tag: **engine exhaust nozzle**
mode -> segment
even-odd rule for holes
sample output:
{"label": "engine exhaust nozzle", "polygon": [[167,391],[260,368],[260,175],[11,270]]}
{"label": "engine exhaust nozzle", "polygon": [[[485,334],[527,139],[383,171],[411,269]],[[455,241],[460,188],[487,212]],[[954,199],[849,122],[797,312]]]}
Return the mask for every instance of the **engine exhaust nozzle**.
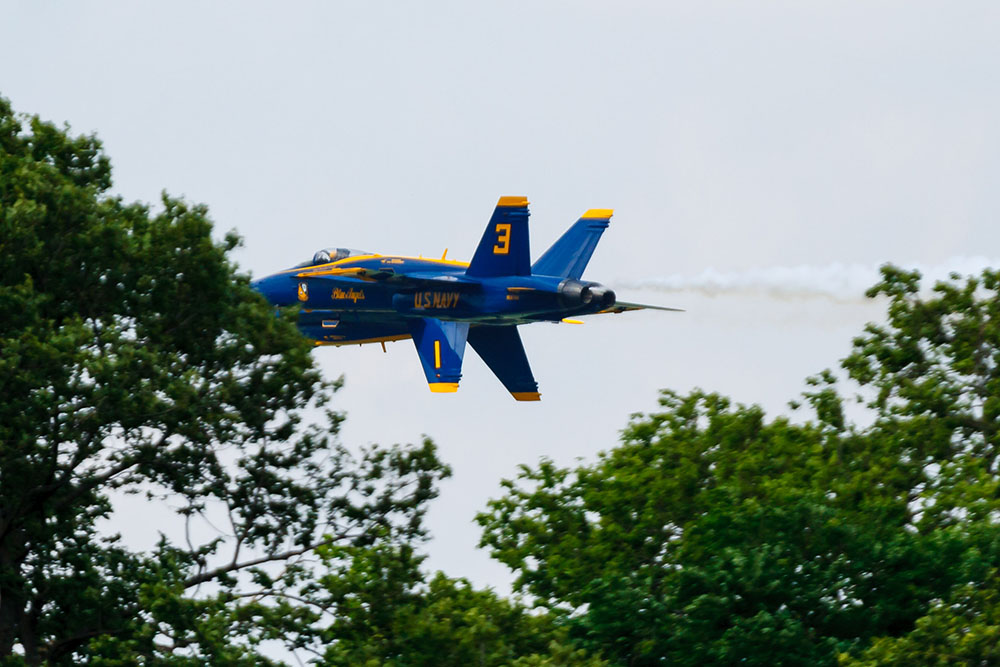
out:
{"label": "engine exhaust nozzle", "polygon": [[615,292],[597,283],[587,283],[572,279],[568,279],[559,284],[558,291],[560,303],[565,308],[576,308],[594,305],[598,305],[603,309],[612,307],[616,301]]}

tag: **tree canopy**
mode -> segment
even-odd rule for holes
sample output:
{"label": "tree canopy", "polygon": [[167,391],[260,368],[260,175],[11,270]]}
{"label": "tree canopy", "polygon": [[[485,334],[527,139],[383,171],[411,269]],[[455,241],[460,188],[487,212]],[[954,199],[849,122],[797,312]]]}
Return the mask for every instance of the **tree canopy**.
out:
{"label": "tree canopy", "polygon": [[637,416],[624,432],[621,444],[592,464],[563,469],[547,459],[503,483],[507,492],[478,517],[484,529],[483,545],[517,574],[516,586],[565,618],[576,642],[623,665],[782,664],[981,664],[995,654],[997,599],[996,563],[1000,562],[997,452],[1000,396],[1000,273],[988,270],[968,280],[957,276],[926,293],[918,274],[887,266],[868,295],[887,299],[888,322],[869,325],[841,366],[870,412],[870,426],[851,424],[834,374],[827,371],[809,380],[801,419],[767,419],[760,408],[732,404],[726,397],[697,391],[685,396],[665,390],[658,413]]}
{"label": "tree canopy", "polygon": [[[74,137],[47,122],[19,116],[0,98],[0,461],[0,655],[5,663],[73,664],[88,655],[117,665],[152,659],[195,664],[263,660],[254,646],[272,638],[293,646],[308,641],[319,612],[301,593],[308,571],[306,557],[322,545],[407,544],[423,536],[421,517],[439,479],[448,474],[432,443],[350,452],[335,439],[341,417],[327,408],[336,385],[323,380],[292,320],[276,316],[227,256],[239,241],[233,234],[214,241],[207,209],[164,195],[159,211],[110,196],[111,166],[95,136]],[[99,533],[95,524],[112,513],[110,494],[139,494],[170,505],[190,520],[209,515],[225,522],[218,535],[201,543],[166,535],[149,554],[127,550],[116,537]]]}

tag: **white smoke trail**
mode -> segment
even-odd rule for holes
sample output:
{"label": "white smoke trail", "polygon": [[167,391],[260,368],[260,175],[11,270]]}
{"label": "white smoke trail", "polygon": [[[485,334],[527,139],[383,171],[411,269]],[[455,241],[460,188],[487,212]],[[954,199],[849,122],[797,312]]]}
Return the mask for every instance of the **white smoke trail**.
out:
{"label": "white smoke trail", "polygon": [[[879,265],[843,264],[836,263],[824,266],[769,267],[730,272],[723,272],[707,269],[693,276],[676,275],[615,282],[615,288],[650,290],[669,293],[694,293],[706,296],[719,296],[729,294],[748,294],[780,299],[805,299],[822,298],[845,303],[864,301],[866,290],[880,280]],[[936,265],[913,263],[895,263],[903,269],[920,271],[923,277],[921,285],[928,290],[937,282],[947,280],[953,272],[963,276],[979,274],[983,269],[1000,267],[1000,260],[983,257],[955,257]]]}

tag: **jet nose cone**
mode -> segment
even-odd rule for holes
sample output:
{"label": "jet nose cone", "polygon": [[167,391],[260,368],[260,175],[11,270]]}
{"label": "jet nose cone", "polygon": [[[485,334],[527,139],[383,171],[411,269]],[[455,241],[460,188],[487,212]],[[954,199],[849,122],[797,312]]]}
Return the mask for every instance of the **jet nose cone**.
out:
{"label": "jet nose cone", "polygon": [[261,277],[250,281],[251,288],[267,297],[269,282],[272,278],[272,276]]}
{"label": "jet nose cone", "polygon": [[277,306],[281,306],[293,304],[297,302],[296,285],[294,280],[285,275],[276,274],[251,281],[250,286],[260,293],[271,303]]}

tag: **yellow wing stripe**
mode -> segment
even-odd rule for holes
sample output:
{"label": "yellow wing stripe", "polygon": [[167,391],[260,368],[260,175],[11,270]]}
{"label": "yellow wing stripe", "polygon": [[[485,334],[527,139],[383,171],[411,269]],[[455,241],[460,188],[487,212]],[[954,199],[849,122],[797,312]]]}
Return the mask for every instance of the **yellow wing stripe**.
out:
{"label": "yellow wing stripe", "polygon": [[294,273],[299,277],[311,277],[345,275],[350,276],[360,272],[377,271],[377,268],[365,268],[350,266],[360,260],[375,258],[415,260],[448,266],[468,267],[470,263],[456,260],[443,260],[419,257],[370,255],[370,256],[349,257],[332,263],[307,267],[294,268],[279,272],[283,274]]}
{"label": "yellow wing stripe", "polygon": [[528,206],[529,202],[526,196],[501,196],[497,204],[498,207],[523,207]]}
{"label": "yellow wing stripe", "polygon": [[588,209],[581,217],[584,219],[609,219],[613,214],[613,209]]}

